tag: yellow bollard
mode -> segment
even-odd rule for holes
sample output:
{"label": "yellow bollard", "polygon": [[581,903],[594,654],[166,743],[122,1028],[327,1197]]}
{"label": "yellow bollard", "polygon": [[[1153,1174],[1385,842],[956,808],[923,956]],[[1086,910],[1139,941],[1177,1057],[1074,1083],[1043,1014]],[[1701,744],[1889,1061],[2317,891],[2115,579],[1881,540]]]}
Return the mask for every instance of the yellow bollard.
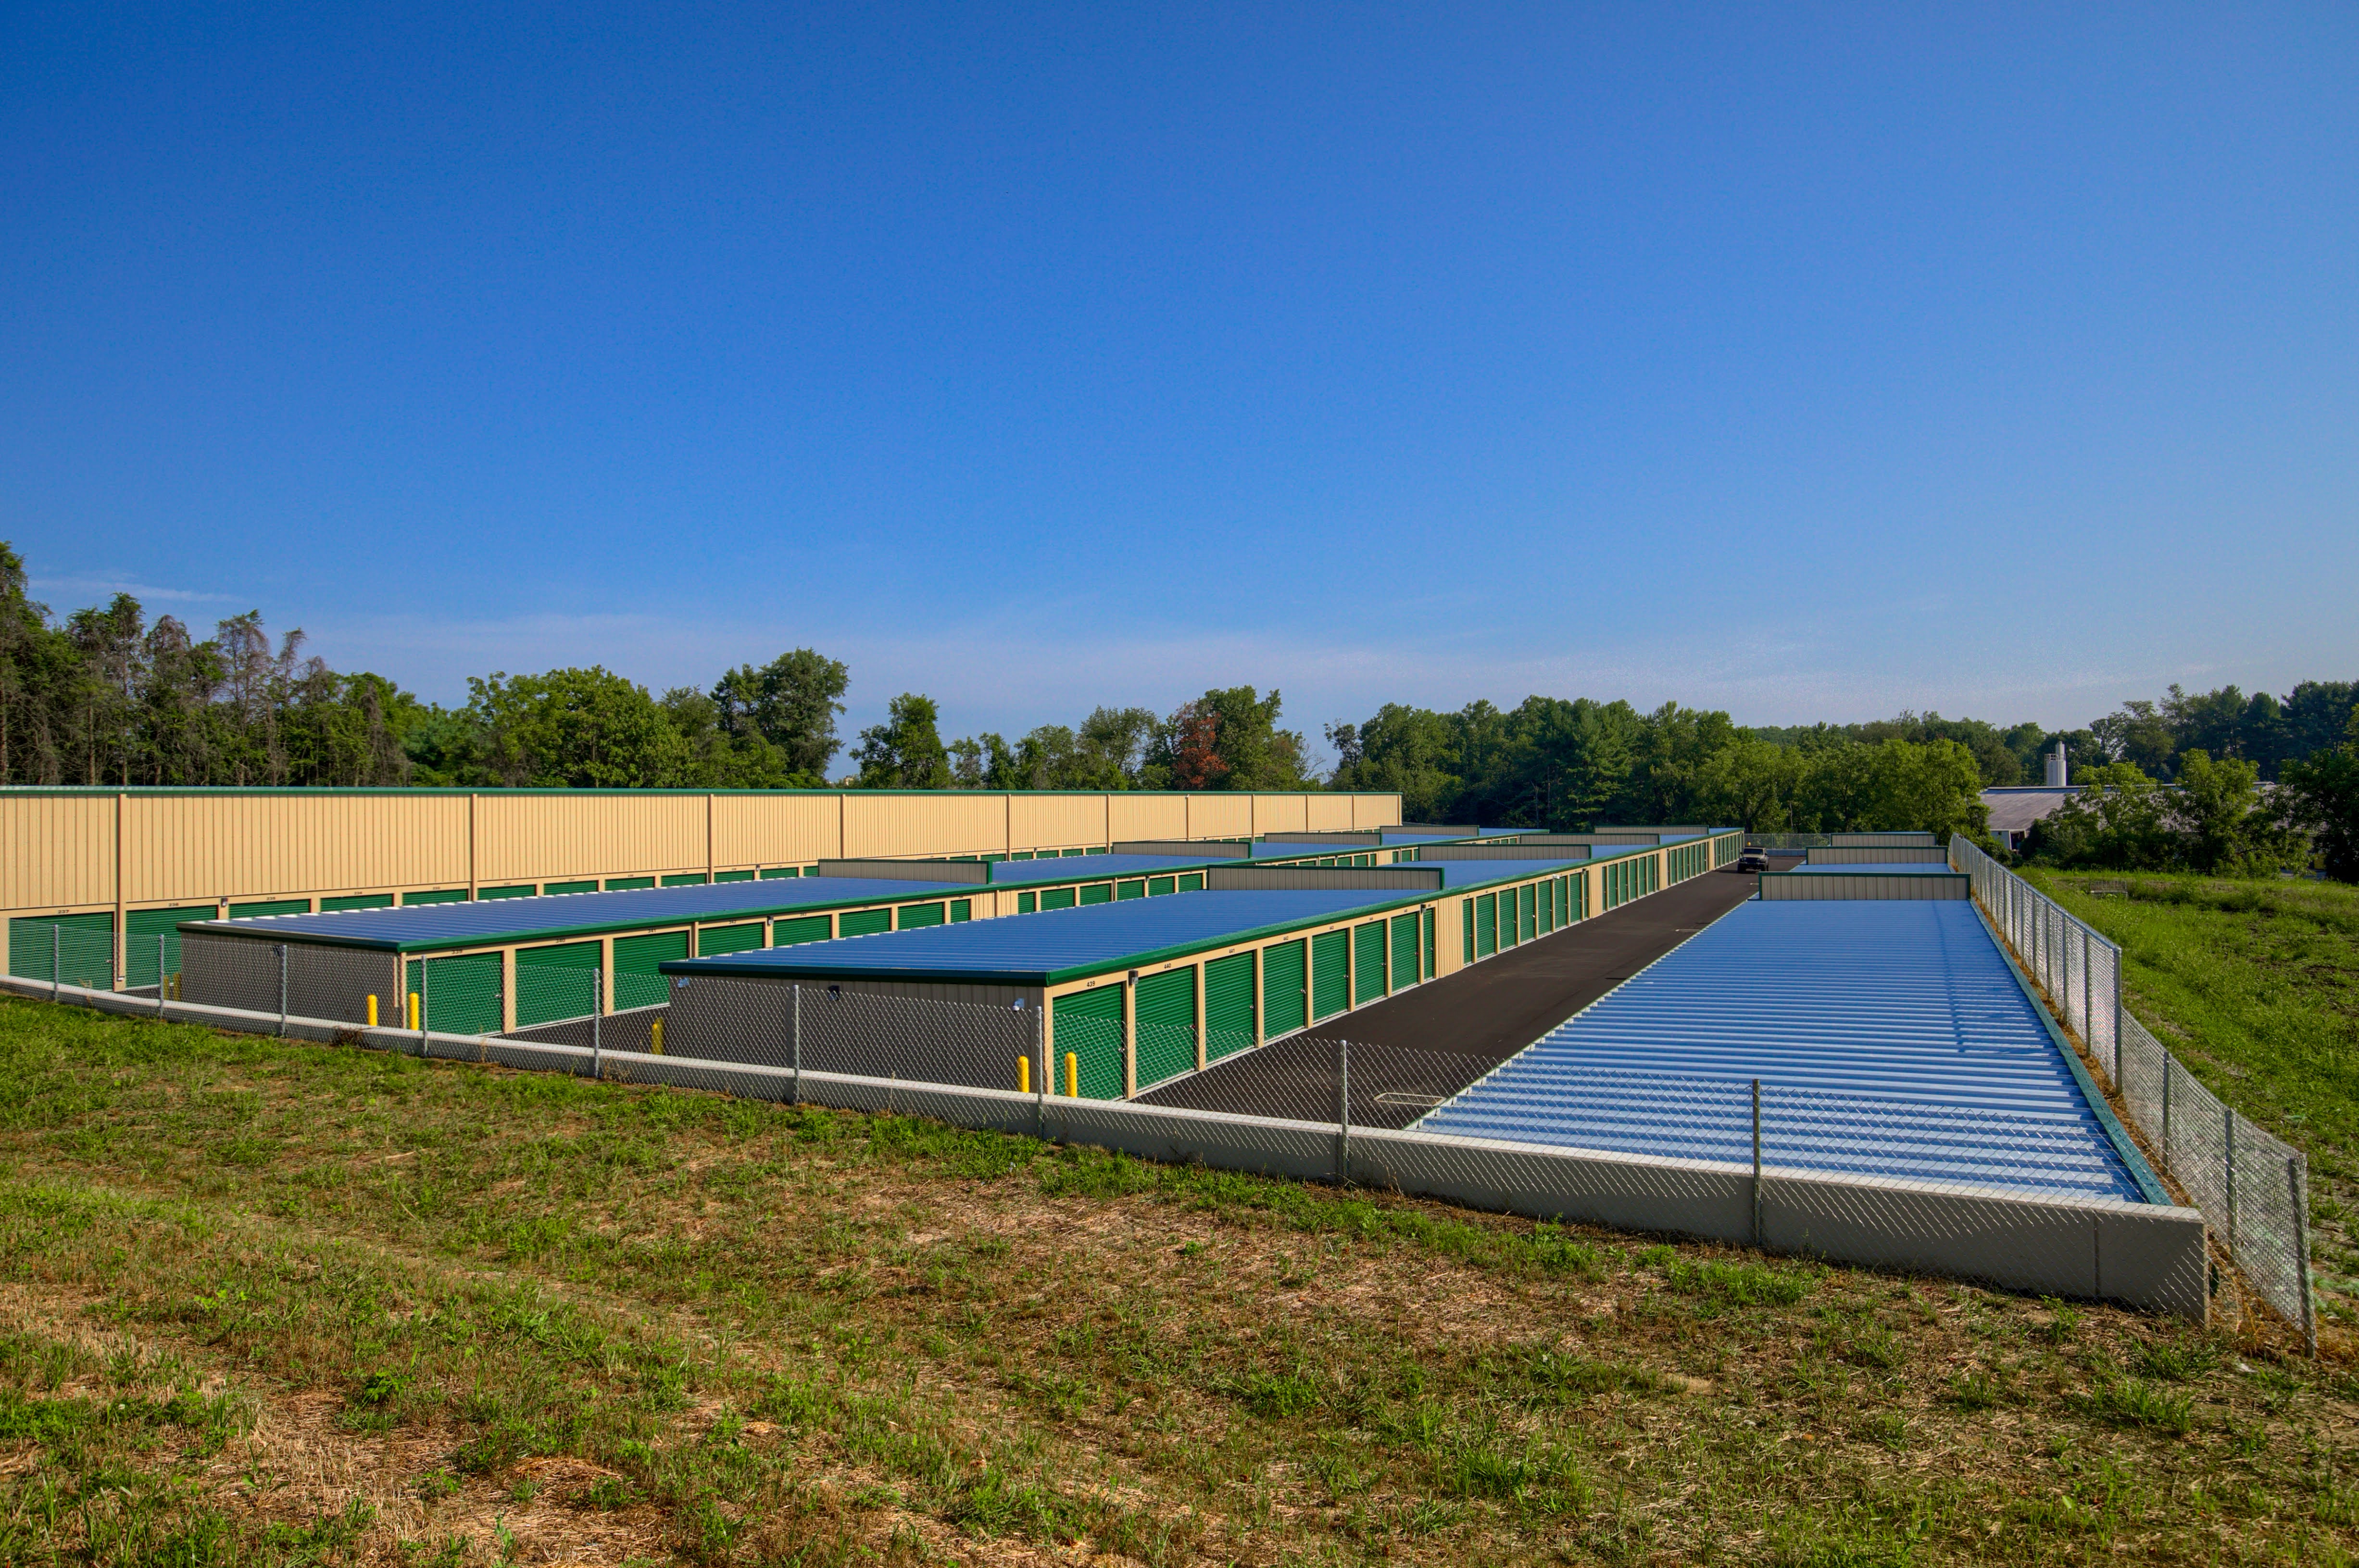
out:
{"label": "yellow bollard", "polygon": [[651,1053],[659,1055],[664,1054],[665,1020],[659,1017],[651,1022]]}
{"label": "yellow bollard", "polygon": [[1078,1058],[1076,1052],[1067,1052],[1064,1058],[1065,1078],[1065,1094],[1069,1097],[1078,1097]]}
{"label": "yellow bollard", "polygon": [[366,999],[366,1028],[376,1029],[379,1023],[379,1001],[376,994],[369,994]]}
{"label": "yellow bollard", "polygon": [[412,1030],[420,1029],[421,999],[419,993],[412,992],[408,994],[408,1028]]}
{"label": "yellow bollard", "polygon": [[1028,1056],[1019,1055],[1017,1059],[1017,1087],[1019,1093],[1030,1093],[1029,1064]]}

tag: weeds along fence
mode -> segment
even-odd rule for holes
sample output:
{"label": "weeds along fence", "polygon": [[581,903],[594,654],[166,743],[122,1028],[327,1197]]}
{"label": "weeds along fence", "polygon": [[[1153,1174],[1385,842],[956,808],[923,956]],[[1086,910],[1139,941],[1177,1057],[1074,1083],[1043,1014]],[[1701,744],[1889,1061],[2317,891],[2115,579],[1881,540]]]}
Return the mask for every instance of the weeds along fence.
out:
{"label": "weeds along fence", "polygon": [[[1416,1125],[1496,1069],[1493,1060],[1444,1051],[1377,1047],[1310,1031],[1235,1051],[1134,1098],[1092,1097],[1075,1051],[1065,1051],[1036,1006],[990,1006],[863,992],[854,987],[701,977],[674,989],[669,1006],[561,1020],[520,1036],[395,1026],[367,1029],[300,1012],[246,1010],[76,985],[13,975],[0,988],[73,1005],[450,1060],[897,1115],[1114,1150],[1150,1160],[1357,1185],[1549,1219],[1719,1240],[1856,1264],[1939,1274],[2019,1290],[2101,1299],[2201,1319],[2208,1310],[2203,1218],[2192,1211],[2105,1197],[2074,1171],[1991,1171],[1987,1181],[1917,1179],[1891,1150],[1859,1146],[1860,1097],[1769,1090],[1750,1083],[1658,1081],[1611,1098],[1620,1139],[1519,1141],[1511,1127],[1483,1137]],[[1955,1146],[1970,1127],[1911,1127],[1897,1103],[1879,1125],[1928,1149]],[[1630,1128],[1650,1129],[1658,1143],[1632,1142]]]}
{"label": "weeds along fence", "polygon": [[2072,1029],[2079,1034],[2153,1158],[2203,1214],[2214,1237],[2265,1301],[2299,1329],[2315,1353],[2316,1323],[2308,1238],[2309,1190],[2306,1157],[2220,1101],[2123,1005],[2121,949],[1960,836],[1951,841],[1951,865],[1970,876],[1975,898]]}

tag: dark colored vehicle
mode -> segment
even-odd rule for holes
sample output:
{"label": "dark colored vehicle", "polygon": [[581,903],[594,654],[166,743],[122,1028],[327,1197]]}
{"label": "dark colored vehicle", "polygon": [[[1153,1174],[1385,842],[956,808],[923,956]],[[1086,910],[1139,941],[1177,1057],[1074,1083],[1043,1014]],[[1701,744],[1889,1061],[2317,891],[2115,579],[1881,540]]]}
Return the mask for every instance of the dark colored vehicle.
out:
{"label": "dark colored vehicle", "polygon": [[1769,860],[1767,851],[1749,847],[1735,864],[1734,869],[1740,872],[1763,872],[1769,869]]}

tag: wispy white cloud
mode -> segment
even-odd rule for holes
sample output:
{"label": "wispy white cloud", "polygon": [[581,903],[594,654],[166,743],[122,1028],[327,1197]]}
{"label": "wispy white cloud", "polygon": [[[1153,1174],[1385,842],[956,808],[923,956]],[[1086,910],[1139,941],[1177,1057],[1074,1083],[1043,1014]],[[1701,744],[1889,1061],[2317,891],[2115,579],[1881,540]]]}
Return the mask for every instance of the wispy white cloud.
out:
{"label": "wispy white cloud", "polygon": [[[219,593],[148,584],[128,580],[99,577],[42,577],[28,580],[28,592],[36,598],[49,601],[71,596],[86,599],[106,599],[117,593],[127,593],[144,602],[190,603],[224,603],[230,596]],[[53,608],[68,607],[53,603]]]}

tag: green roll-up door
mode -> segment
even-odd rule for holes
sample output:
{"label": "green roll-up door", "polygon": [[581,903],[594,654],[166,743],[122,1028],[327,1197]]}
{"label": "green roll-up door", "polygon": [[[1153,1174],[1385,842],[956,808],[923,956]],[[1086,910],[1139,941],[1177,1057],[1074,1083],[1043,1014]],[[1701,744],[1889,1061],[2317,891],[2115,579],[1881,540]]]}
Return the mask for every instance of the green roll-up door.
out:
{"label": "green roll-up door", "polygon": [[594,879],[547,883],[543,885],[543,896],[555,896],[595,892],[600,890],[600,884]]}
{"label": "green roll-up door", "polygon": [[[213,905],[159,909],[126,910],[125,967],[127,985],[136,988],[158,984],[158,938],[163,940],[162,974],[177,974],[180,967],[180,938],[177,927],[183,921],[211,920],[215,913]],[[42,974],[46,974],[47,953],[42,953]]]}
{"label": "green roll-up door", "polygon": [[820,914],[776,920],[772,925],[771,945],[780,947],[829,940],[832,936],[832,920],[830,915]]}
{"label": "green roll-up door", "polygon": [[1175,891],[1175,879],[1169,877],[1147,879],[1147,891],[1149,896],[1158,896],[1168,895]]}
{"label": "green roll-up door", "polygon": [[1349,933],[1343,930],[1315,934],[1311,941],[1311,995],[1313,1021],[1321,1020],[1346,1009],[1351,993]]}
{"label": "green roll-up door", "polygon": [[1208,1062],[1256,1044],[1255,994],[1255,954],[1247,951],[1215,960],[1204,965],[1205,1052]]}
{"label": "green roll-up door", "polygon": [[950,901],[949,908],[949,919],[951,923],[964,922],[972,920],[972,899],[958,899]]}
{"label": "green roll-up door", "polygon": [[608,877],[603,884],[606,891],[644,889],[655,887],[655,879],[651,877]]}
{"label": "green roll-up door", "polygon": [[1353,997],[1354,1006],[1364,1005],[1381,998],[1387,991],[1387,956],[1386,922],[1379,920],[1360,925],[1353,930]]}
{"label": "green roll-up door", "polygon": [[406,892],[400,895],[401,906],[434,905],[468,900],[468,894],[464,888]]}
{"label": "green roll-up door", "polygon": [[1085,855],[1092,852],[1085,847],[1066,848],[1061,853],[1064,857],[1074,857]]}
{"label": "green roll-up door", "polygon": [[1134,1020],[1136,1088],[1143,1089],[1195,1068],[1196,969],[1190,966],[1141,976],[1136,985],[1134,1004]]}
{"label": "green roll-up door", "polygon": [[884,932],[891,929],[892,911],[889,907],[844,912],[839,917],[838,931],[841,936],[847,937]]}
{"label": "green roll-up door", "polygon": [[589,1016],[593,1010],[602,944],[592,942],[518,948],[516,954],[516,1020],[518,1028]]}
{"label": "green roll-up door", "polygon": [[1016,905],[1018,914],[1036,912],[1038,907],[1038,899],[1036,892],[1018,892]]}
{"label": "green roll-up door", "polygon": [[1392,918],[1390,924],[1391,957],[1389,981],[1391,988],[1397,990],[1419,983],[1422,979],[1419,964],[1419,919],[1415,912]]}
{"label": "green roll-up door", "polygon": [[1467,898],[1461,901],[1462,922],[1462,964],[1473,962],[1476,955],[1474,899]]}
{"label": "green roll-up door", "polygon": [[1039,908],[1043,910],[1074,908],[1077,902],[1076,888],[1069,887],[1044,889],[1039,896]]}
{"label": "green roll-up door", "polygon": [[1560,923],[1560,912],[1557,906],[1558,884],[1552,877],[1537,885],[1538,920],[1540,934],[1552,934]]}
{"label": "green roll-up door", "polygon": [[409,960],[405,967],[407,990],[421,996],[425,1028],[433,1031],[476,1035],[498,1032],[503,1027],[502,958],[498,952],[453,955],[423,961]]}
{"label": "green roll-up door", "polygon": [[762,948],[765,944],[765,924],[759,920],[754,922],[701,928],[697,933],[698,956],[706,957]]}
{"label": "green roll-up door", "polygon": [[756,880],[756,873],[750,869],[716,873],[712,879],[715,884],[746,882]]}
{"label": "green roll-up door", "polygon": [[1298,940],[1269,946],[1263,950],[1264,975],[1262,997],[1267,1038],[1274,1038],[1305,1028],[1308,1022],[1306,942]]}
{"label": "green roll-up door", "polygon": [[[394,896],[388,893],[327,898],[321,899],[319,903],[320,913],[393,907]],[[204,918],[199,915],[187,918]]]}
{"label": "green roll-up door", "polygon": [[1029,851],[1011,852],[1007,858],[1011,861],[1028,861],[1034,858],[1034,853]]}
{"label": "green roll-up door", "polygon": [[937,926],[946,923],[947,915],[945,905],[940,902],[899,906],[897,912],[896,928],[904,930]]}
{"label": "green roll-up door", "polygon": [[1429,978],[1437,975],[1437,916],[1435,911],[1430,909],[1422,912],[1423,938],[1423,974]]}
{"label": "green roll-up door", "polygon": [[1497,898],[1495,894],[1483,896],[1475,901],[1475,954],[1478,959],[1491,955],[1497,951]]}
{"label": "green roll-up door", "polygon": [[1146,881],[1141,879],[1120,882],[1115,886],[1115,898],[1117,901],[1145,898],[1147,892]]}
{"label": "green roll-up door", "polygon": [[1527,884],[1516,889],[1517,922],[1518,942],[1533,941],[1539,933],[1537,907],[1537,886]]}
{"label": "green roll-up door", "polygon": [[669,981],[657,970],[659,964],[688,957],[688,931],[678,931],[614,939],[614,944],[613,1007],[619,1010],[667,1002],[669,992]]}
{"label": "green roll-up door", "polygon": [[478,898],[484,900],[534,897],[538,896],[538,885],[525,884],[493,887],[479,888]]}
{"label": "green roll-up door", "polygon": [[1120,1099],[1124,1095],[1123,1030],[1123,985],[1114,984],[1051,999],[1052,1090],[1061,1094],[1066,1088],[1064,1060],[1069,1053],[1076,1058],[1076,1089],[1081,1098]]}
{"label": "green roll-up door", "polygon": [[[309,898],[235,903],[228,905],[228,918],[233,920],[312,912]],[[111,931],[111,916],[95,917],[106,920]],[[455,897],[463,901],[465,894],[462,889]]]}
{"label": "green roll-up door", "polygon": [[[55,976],[61,984],[92,989],[113,989],[114,981],[114,927],[111,910],[92,913],[11,919],[9,931],[10,974],[47,980]],[[191,919],[209,918],[210,907]]]}
{"label": "green roll-up door", "polygon": [[1113,887],[1111,884],[1095,884],[1080,888],[1080,903],[1083,905],[1093,905],[1111,902],[1113,898]]}
{"label": "green roll-up door", "polygon": [[1202,873],[1181,874],[1177,879],[1177,890],[1181,891],[1202,890],[1204,884],[1204,877]]}
{"label": "green roll-up door", "polygon": [[707,884],[711,878],[704,873],[687,873],[663,876],[661,885],[666,887]]}
{"label": "green roll-up door", "polygon": [[760,879],[783,879],[799,877],[800,874],[799,866],[763,868],[759,874]]}

